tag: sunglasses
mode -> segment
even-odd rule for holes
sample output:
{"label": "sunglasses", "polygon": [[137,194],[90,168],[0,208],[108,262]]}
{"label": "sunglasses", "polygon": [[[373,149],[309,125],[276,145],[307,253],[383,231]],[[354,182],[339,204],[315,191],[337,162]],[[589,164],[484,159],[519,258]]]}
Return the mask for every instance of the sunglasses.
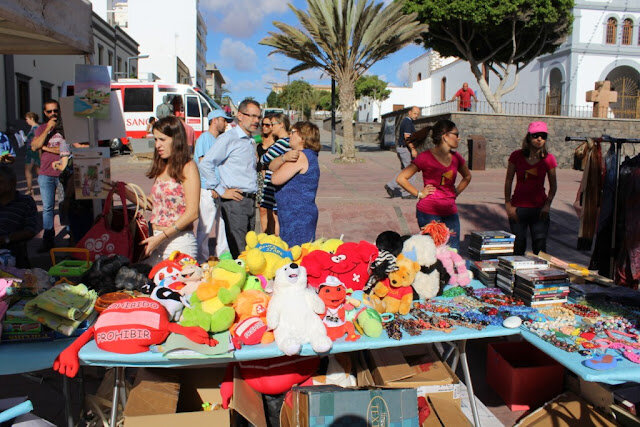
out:
{"label": "sunglasses", "polygon": [[59,109],[55,109],[51,110],[45,110],[45,113],[58,113],[59,111]]}
{"label": "sunglasses", "polygon": [[532,139],[542,138],[542,139],[546,140],[548,135],[546,132],[538,132],[536,133],[530,134]]}
{"label": "sunglasses", "polygon": [[262,126],[265,127],[271,127],[274,126],[270,123],[263,123]]}

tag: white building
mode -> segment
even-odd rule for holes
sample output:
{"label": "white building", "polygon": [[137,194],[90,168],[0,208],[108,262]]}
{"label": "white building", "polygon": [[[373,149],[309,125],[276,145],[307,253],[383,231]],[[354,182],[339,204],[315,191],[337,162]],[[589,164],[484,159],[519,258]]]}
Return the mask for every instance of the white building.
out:
{"label": "white building", "polygon": [[167,82],[192,84],[205,90],[206,80],[206,25],[198,8],[199,0],[132,0],[123,1],[107,0],[91,0],[95,10],[104,13],[105,19],[124,27],[131,36],[139,42],[140,54],[150,56],[139,60],[138,77],[145,78],[154,75]]}
{"label": "white building", "polygon": [[[75,64],[85,64],[85,57],[78,55],[0,55],[0,61],[5,65],[0,67],[4,72],[4,78],[0,79],[0,111],[5,111],[0,117],[0,130],[4,130],[11,126],[20,129],[24,124],[24,114],[29,111],[36,112],[41,118],[43,102],[50,98],[57,99],[62,95],[62,88],[65,82],[74,82]],[[112,65],[112,72],[126,73],[126,58],[138,55],[138,43],[119,27],[113,27],[106,22],[96,13],[92,13],[93,53],[90,58],[93,65]],[[136,72],[136,65],[132,61],[131,66],[131,72]]]}
{"label": "white building", "polygon": [[215,63],[211,63],[206,65],[206,92],[215,99],[221,99],[223,94],[223,86],[226,82],[221,72]]}
{"label": "white building", "polygon": [[[575,0],[573,32],[555,53],[539,57],[520,72],[519,83],[515,90],[502,97],[505,112],[529,114],[558,114],[576,116],[591,116],[592,103],[586,102],[586,92],[593,89],[596,81],[611,80],[612,89],[618,91],[618,102],[611,105],[612,115],[621,118],[640,118],[640,2],[623,0]],[[487,112],[491,111],[466,61],[453,58],[441,58],[436,52],[429,51],[409,63],[410,88],[392,88],[392,96],[382,104],[382,115],[400,106],[407,107],[413,105],[430,107],[423,110],[423,114],[438,114],[455,108],[455,103],[446,103],[466,81],[474,91],[480,103],[474,108]],[[371,119],[379,117],[376,107],[365,111],[366,102],[362,102],[361,118],[369,115]],[[488,71],[489,86],[493,89],[498,85],[498,76]]]}

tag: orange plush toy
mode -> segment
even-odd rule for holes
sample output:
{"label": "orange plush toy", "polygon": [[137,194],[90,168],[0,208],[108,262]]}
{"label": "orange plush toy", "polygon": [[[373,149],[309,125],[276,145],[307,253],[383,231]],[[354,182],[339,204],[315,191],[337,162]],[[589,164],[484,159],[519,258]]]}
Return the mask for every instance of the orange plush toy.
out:
{"label": "orange plush toy", "polygon": [[346,341],[355,341],[361,337],[356,334],[354,324],[350,321],[346,320],[345,315],[346,310],[350,310],[354,308],[350,303],[346,303],[346,286],[340,280],[333,276],[327,276],[324,282],[319,285],[318,291],[318,295],[325,305],[325,312],[319,315],[326,327],[328,337],[333,341],[337,340],[347,334]]}
{"label": "orange plush toy", "polygon": [[233,344],[236,349],[240,348],[244,345],[267,344],[274,341],[274,336],[272,331],[267,331],[266,313],[270,297],[262,291],[256,290],[245,290],[239,294],[234,304],[237,320],[230,329]]}
{"label": "orange plush toy", "polygon": [[420,271],[420,265],[401,254],[396,259],[398,270],[389,273],[389,277],[376,285],[372,294],[369,298],[372,306],[380,313],[397,313],[404,315],[408,313],[411,307],[413,296],[413,290],[411,285],[415,279],[417,272]]}

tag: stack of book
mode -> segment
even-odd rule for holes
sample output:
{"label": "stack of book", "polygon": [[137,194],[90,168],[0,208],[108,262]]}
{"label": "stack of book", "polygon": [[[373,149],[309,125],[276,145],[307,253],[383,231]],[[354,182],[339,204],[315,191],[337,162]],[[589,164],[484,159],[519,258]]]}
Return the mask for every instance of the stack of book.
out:
{"label": "stack of book", "polygon": [[518,270],[533,269],[541,269],[548,268],[548,262],[538,257],[520,256],[502,256],[498,258],[498,262],[496,280],[496,286],[502,290],[506,295],[512,295],[516,278],[516,273]]}
{"label": "stack of book", "polygon": [[513,254],[515,235],[504,231],[475,231],[470,233],[470,242],[468,252],[470,259],[476,261],[495,260],[500,256],[509,255]]}
{"label": "stack of book", "polygon": [[521,299],[529,306],[534,306],[566,303],[569,292],[569,278],[567,273],[563,270],[550,268],[543,269],[521,270],[517,271],[513,295]]}
{"label": "stack of book", "polygon": [[488,287],[496,287],[496,281],[497,269],[498,261],[492,260],[486,261],[474,261],[471,266],[474,273],[474,277]]}

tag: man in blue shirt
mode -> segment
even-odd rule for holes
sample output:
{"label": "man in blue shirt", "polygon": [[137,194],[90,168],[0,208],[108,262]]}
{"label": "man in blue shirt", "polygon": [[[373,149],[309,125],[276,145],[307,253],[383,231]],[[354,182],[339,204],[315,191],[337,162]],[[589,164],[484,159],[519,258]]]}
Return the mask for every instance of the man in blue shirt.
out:
{"label": "man in blue shirt", "polygon": [[[214,191],[207,191],[207,184],[202,171],[200,171],[201,187],[199,209],[199,219],[196,232],[197,245],[198,249],[197,259],[199,263],[206,262],[209,257],[209,235],[215,226],[216,232],[216,249],[214,255],[220,256],[221,254],[229,249],[224,228],[224,222],[221,217],[221,213],[219,208],[219,198],[214,199],[213,195]],[[201,161],[213,145],[219,135],[225,132],[227,124],[233,119],[226,115],[223,110],[215,110],[208,114],[209,124],[208,131],[201,134],[195,143],[194,160],[200,169],[202,164]],[[215,188],[219,182],[219,178],[214,170],[215,178],[214,182],[210,182],[210,187]]]}
{"label": "man in blue shirt", "polygon": [[[411,134],[415,132],[415,127],[413,122],[420,116],[420,107],[414,106],[408,111],[408,116],[403,119],[399,127],[398,136],[396,147],[396,152],[401,165],[401,171],[411,164],[412,158],[410,149],[411,147],[407,145],[406,140]],[[394,178],[384,186],[385,189],[391,198],[400,196],[404,199],[415,199],[416,197],[410,194],[397,184],[396,180],[399,174],[396,174]]]}
{"label": "man in blue shirt", "polygon": [[254,142],[250,135],[257,131],[261,116],[260,106],[255,100],[246,99],[239,104],[238,111],[238,125],[221,135],[201,160],[199,169],[205,180],[207,190],[214,190],[213,197],[219,196],[221,200],[222,217],[225,223],[226,236],[232,256],[236,258],[245,246],[245,237],[247,232],[254,229],[255,223],[255,200],[257,189],[256,154]]}

